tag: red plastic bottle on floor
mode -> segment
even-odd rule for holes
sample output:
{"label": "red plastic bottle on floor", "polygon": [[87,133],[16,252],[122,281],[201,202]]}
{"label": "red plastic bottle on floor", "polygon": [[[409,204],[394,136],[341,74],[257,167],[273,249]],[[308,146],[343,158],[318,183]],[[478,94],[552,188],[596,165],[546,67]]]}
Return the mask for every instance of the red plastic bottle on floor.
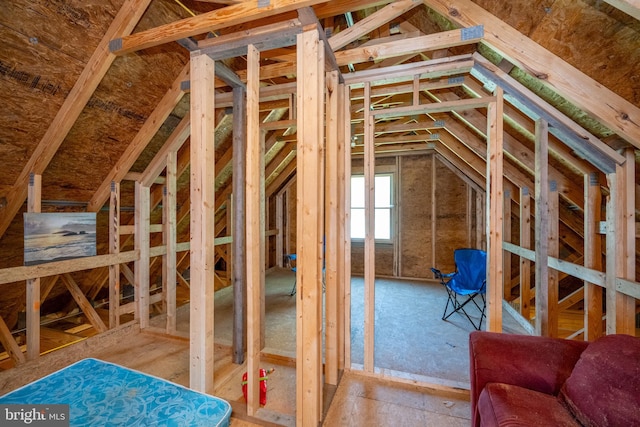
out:
{"label": "red plastic bottle on floor", "polygon": [[[273,368],[267,371],[261,368],[259,371],[260,379],[260,391],[259,398],[261,407],[262,406],[266,405],[267,380],[268,376],[267,375],[273,372]],[[245,372],[242,378],[242,390],[245,400],[247,399],[247,373]]]}

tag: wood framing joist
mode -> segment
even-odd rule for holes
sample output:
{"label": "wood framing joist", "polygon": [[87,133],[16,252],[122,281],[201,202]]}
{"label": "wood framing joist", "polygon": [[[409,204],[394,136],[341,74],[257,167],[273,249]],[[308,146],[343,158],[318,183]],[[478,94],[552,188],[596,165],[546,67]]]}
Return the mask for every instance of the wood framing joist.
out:
{"label": "wood framing joist", "polygon": [[529,90],[492,63],[476,53],[474,54],[475,64],[470,73],[485,84],[490,83],[501,86],[505,92],[505,99],[535,121],[539,118],[543,118],[549,125],[549,132],[557,137],[576,152],[578,156],[584,158],[606,174],[615,171],[615,165],[624,163],[624,157],[619,154],[590,133],[582,128],[559,111]]}
{"label": "wood framing joist", "polygon": [[247,46],[252,45],[260,51],[273,49],[295,45],[297,34],[302,33],[302,23],[297,19],[292,19],[251,29],[217,37],[205,39],[198,42],[198,54],[206,54],[215,60],[220,60],[233,57],[242,56],[247,54]]}
{"label": "wood framing joist", "polygon": [[119,55],[145,49],[207,32],[212,32],[225,27],[236,25],[286,12],[323,2],[327,0],[274,0],[264,7],[261,1],[253,0],[232,5],[171,23],[124,37],[111,40],[109,47],[112,53]]}
{"label": "wood framing joist", "polygon": [[592,115],[635,146],[640,148],[640,109],[608,89],[522,34],[470,0],[422,0],[425,5],[457,25],[464,27],[469,27],[482,24],[486,30],[482,42],[486,45],[535,78],[542,84],[549,87],[581,109]]}

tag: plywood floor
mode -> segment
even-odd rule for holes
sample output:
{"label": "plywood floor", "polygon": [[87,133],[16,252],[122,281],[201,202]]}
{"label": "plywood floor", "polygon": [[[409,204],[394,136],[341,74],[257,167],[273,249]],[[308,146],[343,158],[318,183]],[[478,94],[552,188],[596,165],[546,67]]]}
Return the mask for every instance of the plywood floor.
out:
{"label": "plywood floor", "polygon": [[[473,329],[460,319],[444,322],[439,319],[445,299],[439,287],[416,282],[384,281],[377,286],[377,297],[381,298],[376,335],[376,365],[388,371],[400,371],[441,384],[468,385],[468,333]],[[229,401],[233,405],[232,426],[273,425],[294,426],[295,421],[295,298],[289,295],[293,281],[292,272],[281,270],[268,274],[266,294],[266,346],[261,366],[266,369],[274,369],[268,380],[267,405],[258,412],[258,418],[247,417],[240,382],[245,367],[231,364],[231,292],[227,289],[216,292],[215,317],[216,357],[214,378],[217,385],[214,394]],[[352,371],[344,374],[337,389],[329,388],[325,400],[325,426],[381,426],[392,425],[415,426],[455,426],[468,425],[470,417],[469,400],[459,393],[453,394],[374,378]],[[189,382],[189,340],[148,332],[140,332],[132,328],[125,337],[106,337],[101,345],[92,341],[95,337],[40,358],[36,363],[0,373],[0,395],[25,383],[84,357],[94,357],[119,364],[187,386]],[[355,278],[353,288],[354,296],[352,337],[359,340],[358,287],[362,285]],[[184,333],[188,332],[188,306],[182,306],[178,314],[178,329]],[[358,363],[358,346],[354,341],[353,363]],[[385,336],[392,336],[393,349],[389,350]],[[162,319],[154,318],[152,322],[159,326]]]}

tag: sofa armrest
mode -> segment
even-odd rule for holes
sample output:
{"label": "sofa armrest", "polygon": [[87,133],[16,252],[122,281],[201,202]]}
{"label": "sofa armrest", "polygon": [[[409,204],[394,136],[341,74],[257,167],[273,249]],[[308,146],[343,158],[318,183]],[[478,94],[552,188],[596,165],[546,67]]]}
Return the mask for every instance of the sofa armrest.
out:
{"label": "sofa armrest", "polygon": [[471,408],[473,421],[472,425],[477,425],[476,409],[478,397],[486,384],[492,382],[510,384],[553,395],[557,395],[565,381],[571,373],[583,350],[588,346],[588,342],[573,341],[555,338],[487,332],[483,331],[475,331],[470,334],[469,348],[470,358]]}

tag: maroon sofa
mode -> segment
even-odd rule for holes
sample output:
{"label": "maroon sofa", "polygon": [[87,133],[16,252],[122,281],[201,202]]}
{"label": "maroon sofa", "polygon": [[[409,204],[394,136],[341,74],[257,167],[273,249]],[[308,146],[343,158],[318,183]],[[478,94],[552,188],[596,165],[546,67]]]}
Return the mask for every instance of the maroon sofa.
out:
{"label": "maroon sofa", "polygon": [[626,427],[640,426],[640,339],[626,335],[608,335],[590,343],[543,337],[504,334],[478,331],[471,333],[469,341],[472,426],[622,426]]}

